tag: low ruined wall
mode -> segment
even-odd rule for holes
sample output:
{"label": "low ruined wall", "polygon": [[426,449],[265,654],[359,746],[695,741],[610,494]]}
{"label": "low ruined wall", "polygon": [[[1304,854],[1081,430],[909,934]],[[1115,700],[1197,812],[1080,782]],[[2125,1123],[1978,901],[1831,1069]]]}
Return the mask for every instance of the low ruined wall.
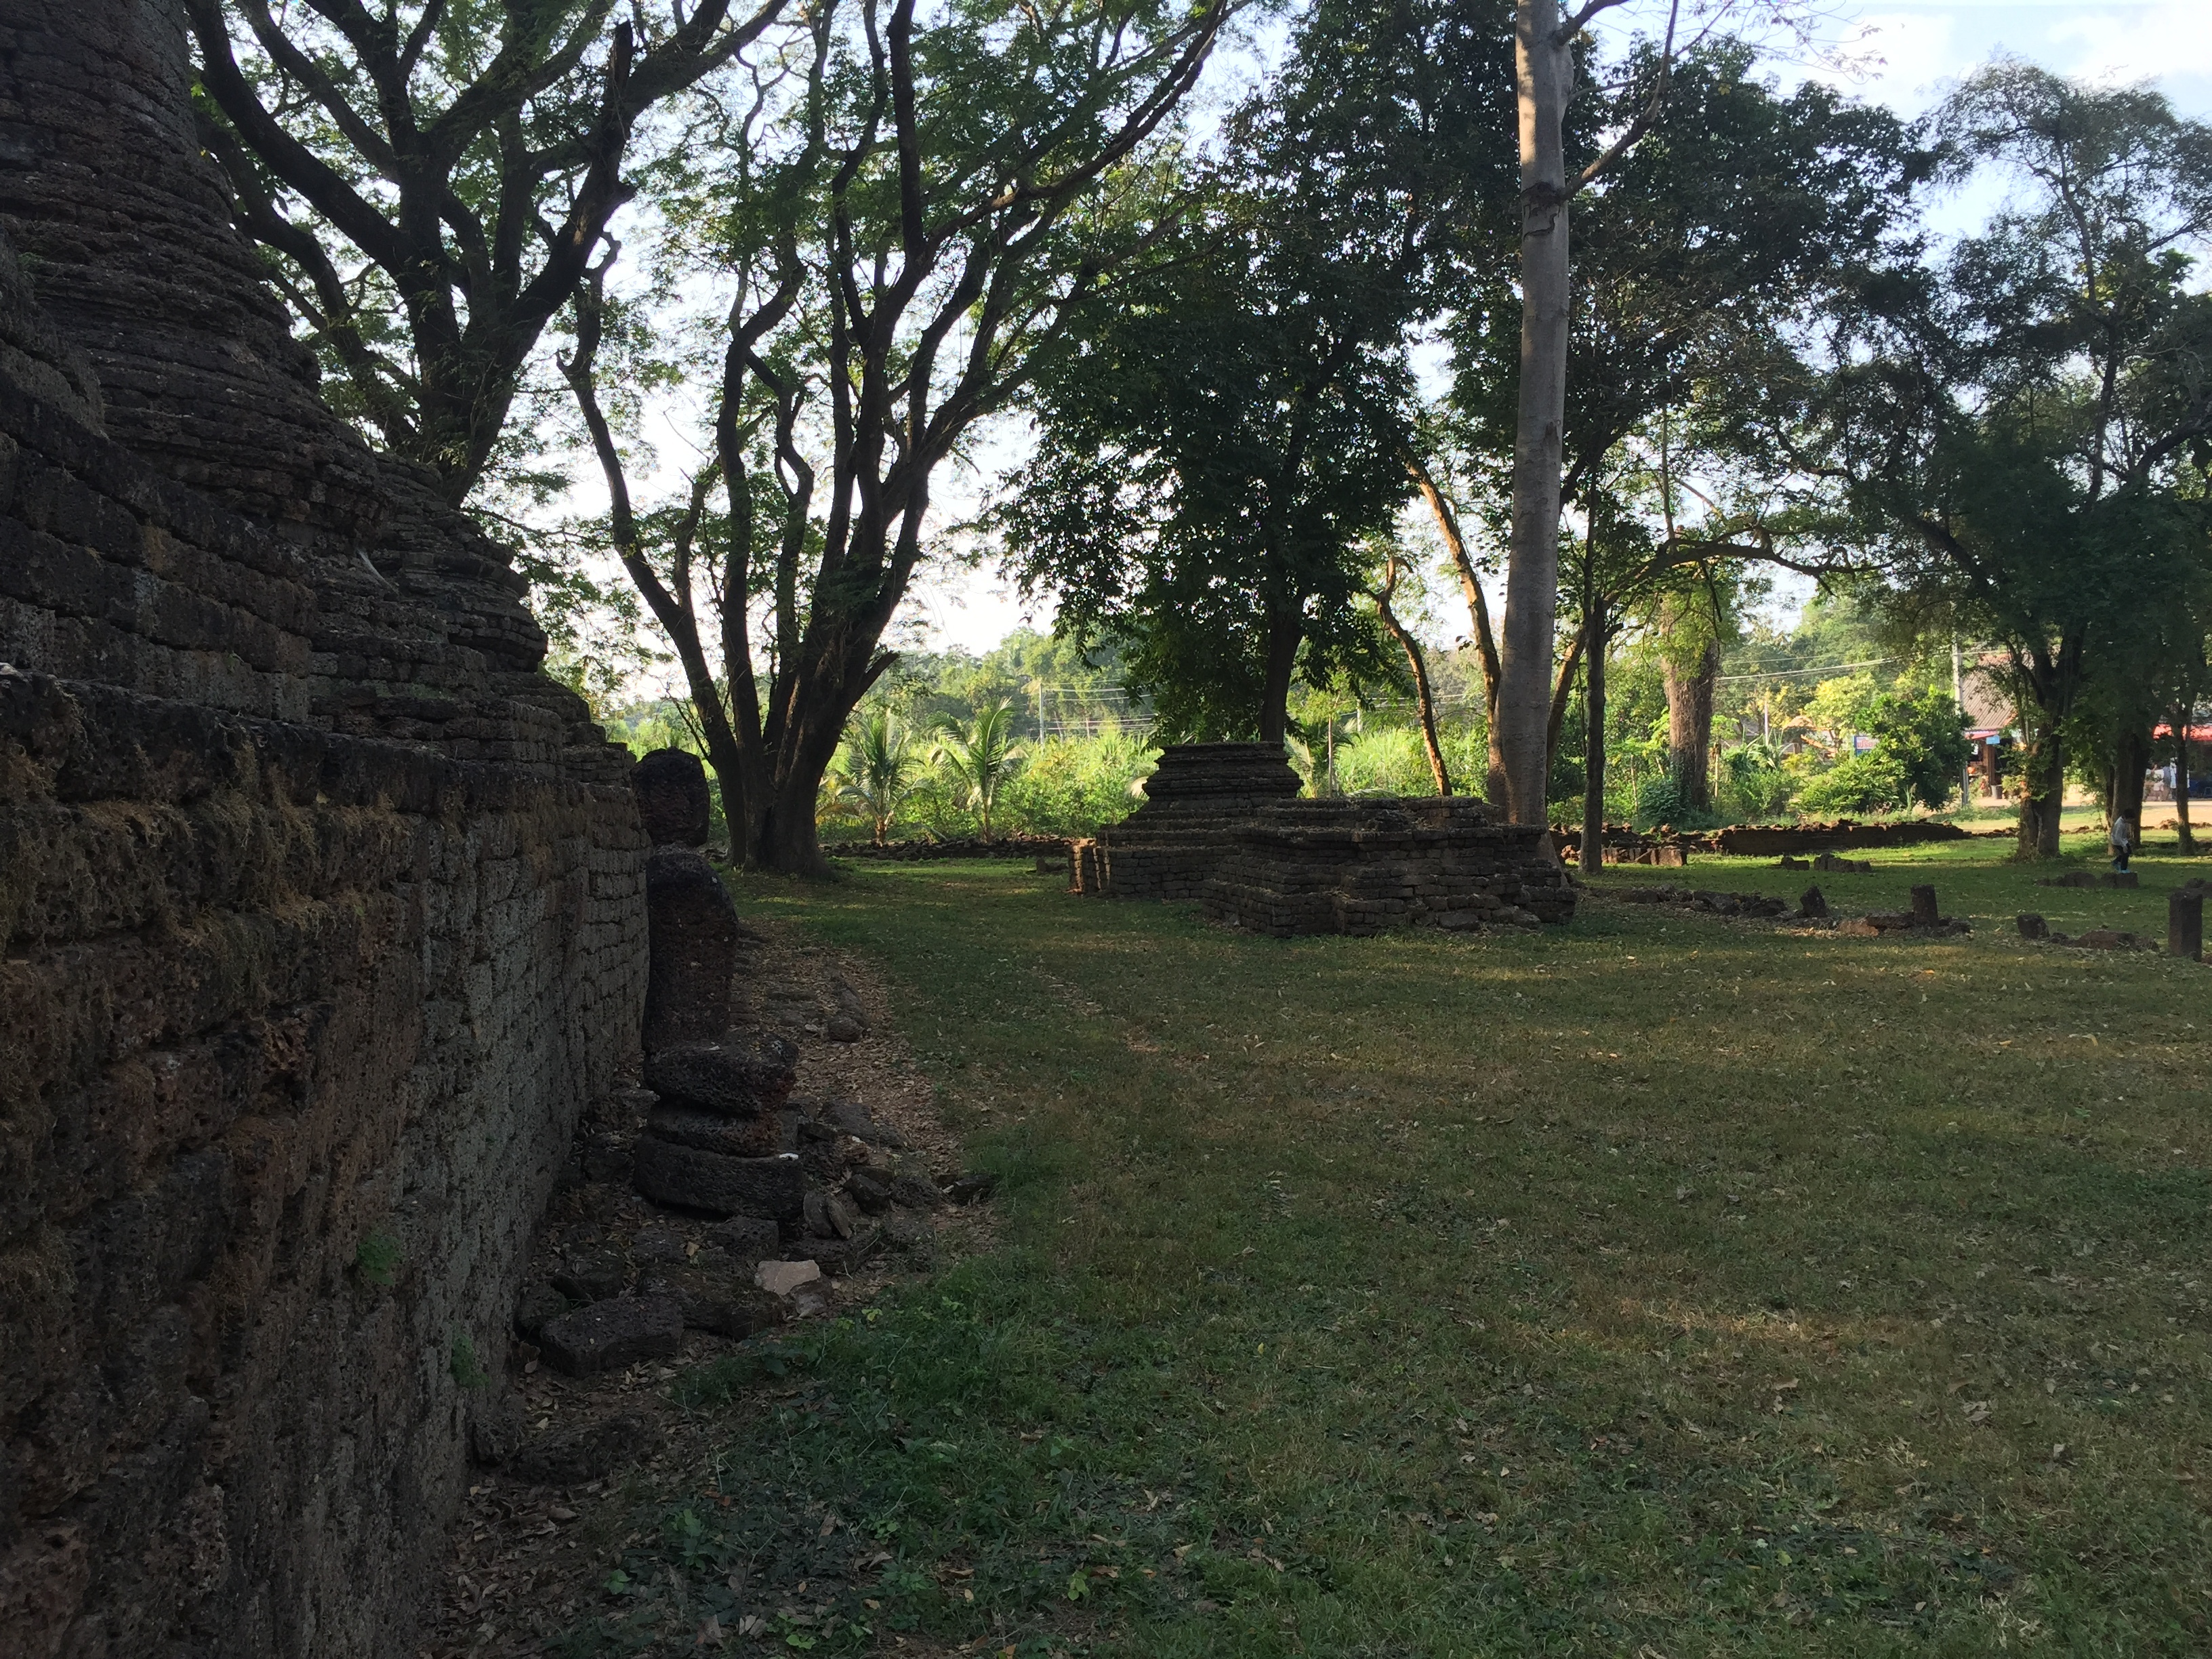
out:
{"label": "low ruined wall", "polygon": [[1529,927],[1570,919],[1575,895],[1543,827],[1494,823],[1481,803],[1462,798],[1298,799],[1298,781],[1277,750],[1255,744],[1170,746],[1146,784],[1147,805],[1126,820],[1069,846],[1071,890],[1078,894],[1141,900],[1200,902],[1217,922],[1279,936],[1329,933],[1367,934],[1413,925],[1465,928],[1491,924]]}
{"label": "low ruined wall", "polygon": [[1323,933],[1369,934],[1405,927],[1534,926],[1571,919],[1576,896],[1540,827],[1492,823],[1480,803],[1458,799],[1401,799],[1384,800],[1297,800],[1261,806],[1235,827],[1205,892],[1206,913],[1215,921],[1282,937]]}
{"label": "low ruined wall", "polygon": [[168,0],[20,0],[0,15],[0,1654],[360,1659],[407,1656],[466,1475],[470,1424],[496,1393],[520,1267],[580,1113],[635,1063],[645,975],[642,848],[625,757],[591,727],[579,700],[536,672],[544,647],[504,553],[368,449],[315,398],[313,370],[227,222],[192,135],[182,33]]}

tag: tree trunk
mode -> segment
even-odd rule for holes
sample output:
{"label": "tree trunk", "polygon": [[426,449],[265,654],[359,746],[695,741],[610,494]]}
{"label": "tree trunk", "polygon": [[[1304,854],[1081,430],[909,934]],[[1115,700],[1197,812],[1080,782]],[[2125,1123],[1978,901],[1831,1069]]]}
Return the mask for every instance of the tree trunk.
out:
{"label": "tree trunk", "polygon": [[2112,817],[2125,817],[2133,825],[2138,847],[2142,842],[2143,791],[2150,756],[2150,732],[2143,726],[2131,722],[2118,734],[2114,750],[2109,821]]}
{"label": "tree trunk", "polygon": [[1683,804],[1702,811],[1711,808],[1711,754],[1714,700],[1720,661],[1718,643],[1707,641],[1692,672],[1684,675],[1670,657],[1662,657],[1663,682],[1668,712],[1669,766]]}
{"label": "tree trunk", "polygon": [[1447,797],[1452,793],[1450,780],[1439,741],[1431,682],[1419,641],[1395,616],[1389,599],[1397,577],[1397,565],[1394,556],[1383,586],[1376,595],[1380,618],[1406,654],[1415,685],[1418,711],[1426,753],[1437,796]]}
{"label": "tree trunk", "polygon": [[1303,630],[1302,619],[1294,613],[1287,616],[1272,607],[1268,612],[1266,665],[1259,722],[1259,742],[1280,746],[1287,736],[1287,699]]}
{"label": "tree trunk", "polygon": [[2065,775],[2062,726],[2069,710],[2083,647],[2078,636],[2063,637],[2056,655],[2041,645],[2016,662],[2024,677],[2028,695],[2018,710],[2022,735],[2024,783],[2017,857],[2031,860],[2058,857]]}
{"label": "tree trunk", "polygon": [[1545,823],[1548,776],[1547,726],[1554,647],[1569,306],[1569,215],[1561,121],[1571,86],[1571,60],[1561,41],[1557,0],[1516,0],[1516,82],[1522,194],[1521,280],[1522,307],[1507,587],[1496,725],[1512,822]]}
{"label": "tree trunk", "polygon": [[1491,807],[1504,811],[1507,798],[1498,716],[1500,666],[1486,596],[1451,508],[1425,465],[1416,457],[1408,459],[1409,471],[1429,505],[1460,579],[1470,617],[1471,630],[1483,677],[1487,755],[1483,798]]}
{"label": "tree trunk", "polygon": [[1585,653],[1586,752],[1586,779],[1581,848],[1581,867],[1585,877],[1602,867],[1606,757],[1607,624],[1602,595],[1586,599],[1586,631],[1589,642]]}
{"label": "tree trunk", "polygon": [[1558,751],[1575,675],[1580,664],[1588,635],[1586,626],[1571,638],[1566,655],[1561,659],[1551,700],[1546,731],[1547,805],[1548,811],[1548,781]]}

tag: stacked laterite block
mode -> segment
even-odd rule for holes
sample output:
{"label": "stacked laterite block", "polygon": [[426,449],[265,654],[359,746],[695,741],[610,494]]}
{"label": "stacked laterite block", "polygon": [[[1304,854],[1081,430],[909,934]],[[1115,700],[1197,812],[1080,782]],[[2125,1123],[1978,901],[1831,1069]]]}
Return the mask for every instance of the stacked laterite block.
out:
{"label": "stacked laterite block", "polygon": [[418,1652],[416,1625],[467,1475],[468,1431],[498,1385],[520,1267],[579,1116],[635,1063],[646,981],[643,847],[623,754],[604,743],[578,699],[538,672],[544,647],[506,554],[331,413],[200,153],[179,12],[165,0],[17,0],[0,9],[0,1653],[374,1659]]}
{"label": "stacked laterite block", "polygon": [[1216,921],[1279,936],[1320,933],[1367,934],[1416,925],[1462,929],[1486,924],[1525,927],[1570,920],[1575,896],[1541,828],[1495,824],[1478,803],[1455,799],[1400,799],[1380,800],[1297,800],[1269,804],[1235,827],[1205,894],[1206,914]]}
{"label": "stacked laterite block", "polygon": [[1079,893],[1150,900],[1201,900],[1233,826],[1263,804],[1294,799],[1302,787],[1277,746],[1225,743],[1170,746],[1163,752],[1158,769],[1145,782],[1146,804],[1122,823],[1101,829],[1094,838],[1072,843],[1072,889]]}
{"label": "stacked laterite block", "polygon": [[1495,823],[1480,803],[1456,799],[1302,799],[1296,775],[1274,749],[1253,744],[1170,747],[1146,787],[1149,803],[1128,819],[1073,845],[1073,890],[1119,897],[1200,901],[1218,922],[1273,934],[1370,933],[1401,927],[1533,926],[1570,919],[1575,896],[1543,828]]}

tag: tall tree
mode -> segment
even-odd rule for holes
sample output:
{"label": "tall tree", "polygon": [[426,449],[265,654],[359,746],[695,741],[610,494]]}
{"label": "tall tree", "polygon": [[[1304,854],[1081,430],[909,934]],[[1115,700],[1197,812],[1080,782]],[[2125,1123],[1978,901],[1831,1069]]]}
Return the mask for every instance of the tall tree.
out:
{"label": "tall tree", "polygon": [[1657,114],[1672,63],[1678,3],[1671,3],[1653,82],[1638,112],[1604,149],[1570,176],[1565,117],[1575,87],[1577,40],[1589,22],[1623,0],[1589,0],[1564,17],[1557,0],[1516,0],[1515,87],[1521,176],[1519,289],[1521,314],[1506,603],[1496,703],[1498,740],[1510,815],[1516,822],[1540,823],[1546,817],[1551,698],[1559,575],[1559,538],[1571,313],[1569,208],[1573,196],[1601,179],[1643,135]]}
{"label": "tall tree", "polygon": [[[607,301],[598,283],[583,291],[567,374],[611,492],[615,547],[682,662],[739,854],[755,864],[795,872],[820,867],[815,802],[849,714],[894,659],[881,641],[923,557],[933,476],[977,420],[1006,404],[1099,285],[1146,259],[1163,231],[1156,167],[1144,149],[1190,90],[1231,7],[1229,0],[1191,7],[1146,0],[1085,14],[994,0],[957,0],[922,22],[912,0],[826,0],[809,15],[810,49],[787,75],[708,106],[678,150],[659,197],[669,258],[686,277],[729,293],[712,418],[713,462],[658,539],[651,519],[632,511],[624,450],[604,406],[600,352]],[[716,489],[727,499],[726,531],[716,537],[708,501]]]}
{"label": "tall tree", "polygon": [[1182,735],[1285,737],[1291,678],[1376,667],[1380,643],[1363,599],[1372,586],[1373,545],[1408,491],[1402,464],[1411,395],[1407,342],[1455,256],[1492,118],[1471,90],[1504,55],[1503,15],[1424,0],[1327,0],[1300,26],[1283,76],[1237,114],[1230,159],[1203,179],[1204,200],[1152,276],[1102,293],[1036,388],[1041,445],[1001,522],[1020,579],[1060,596],[1061,624],[1078,636],[1119,641],[1133,686],[1151,693],[1166,730]]}
{"label": "tall tree", "polygon": [[[1965,82],[1941,113],[1954,170],[1997,170],[2015,192],[1982,234],[1966,239],[1941,272],[1902,271],[1869,283],[1829,341],[1832,372],[1809,380],[1777,365],[1771,386],[1789,388],[1777,427],[1792,433],[1805,473],[1856,524],[1871,527],[1901,600],[2003,645],[2008,665],[1998,676],[2019,706],[2027,750],[2021,833],[2022,856],[2057,854],[2069,720],[2094,676],[2136,676],[2140,653],[2124,645],[2143,613],[2178,604],[2197,583],[2207,556],[2204,468],[2212,459],[2212,296],[2191,291],[2190,256],[2212,236],[2212,127],[2180,119],[2154,93],[2086,88],[2012,60],[2000,60]],[[2129,696],[2147,724],[2150,698]]]}
{"label": "tall tree", "polygon": [[786,0],[770,0],[738,21],[728,0],[672,5],[665,16],[638,7],[611,27],[614,0],[411,0],[372,8],[362,0],[325,0],[274,13],[265,0],[185,0],[202,64],[202,136],[226,176],[238,225],[270,252],[271,273],[324,360],[339,409],[372,428],[386,451],[430,468],[448,502],[461,504],[495,462],[526,360],[584,274],[611,216],[633,193],[623,167],[635,131],[647,111],[726,66],[779,18]]}
{"label": "tall tree", "polygon": [[[1723,38],[1698,41],[1668,61],[1662,47],[1640,47],[1577,118],[1595,131],[1569,131],[1572,154],[1595,150],[1597,132],[1632,131],[1664,82],[1667,116],[1595,181],[1578,213],[1577,277],[1571,292],[1557,490],[1583,518],[1582,571],[1566,573],[1546,627],[1557,628],[1558,605],[1609,631],[1651,582],[1683,564],[1749,554],[1794,562],[1799,527],[1760,510],[1757,479],[1790,463],[1734,424],[1747,363],[1790,357],[1807,343],[1802,324],[1859,291],[1868,272],[1915,256],[1911,192],[1930,173],[1930,155],[1896,117],[1808,83],[1785,94],[1754,74],[1755,55],[1743,41]],[[1509,568],[1532,569],[1515,549],[1527,475],[1520,440],[1528,319],[1514,260],[1471,258],[1458,308],[1447,325],[1455,369],[1449,409],[1424,426],[1430,444],[1455,450],[1470,518],[1509,538]],[[1493,802],[1504,805],[1503,658],[1459,516],[1425,458],[1413,463],[1467,594],[1492,708]],[[1576,654],[1588,650],[1578,628],[1545,692],[1546,772]],[[1681,509],[1695,506],[1683,478],[1703,469],[1732,479],[1736,499],[1683,523]],[[1621,551],[1589,553],[1589,526],[1609,489],[1608,537]],[[1553,519],[1553,573],[1576,544]],[[1631,535],[1637,513],[1652,516],[1649,535]]]}

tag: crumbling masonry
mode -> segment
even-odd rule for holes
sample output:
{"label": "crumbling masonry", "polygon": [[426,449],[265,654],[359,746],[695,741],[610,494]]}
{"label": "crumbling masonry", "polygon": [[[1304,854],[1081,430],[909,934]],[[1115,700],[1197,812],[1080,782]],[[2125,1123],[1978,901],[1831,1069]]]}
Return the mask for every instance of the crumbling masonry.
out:
{"label": "crumbling masonry", "polygon": [[313,368],[228,221],[193,136],[182,29],[169,0],[0,0],[0,1652],[45,1655],[395,1656],[414,1652],[412,1626],[462,1483],[470,1420],[500,1364],[520,1261],[578,1115],[635,1054],[645,980],[642,848],[623,757],[604,744],[577,700],[538,672],[544,647],[507,560],[409,471],[377,459],[317,400]]}
{"label": "crumbling masonry", "polygon": [[1128,817],[1071,847],[1072,886],[1079,893],[1139,899],[1200,901],[1216,922],[1282,937],[1322,933],[1364,934],[1416,926],[1458,930],[1498,925],[1528,927],[1571,919],[1576,896],[1541,827],[1496,823],[1480,803],[1460,798],[1298,799],[1299,781],[1277,748],[1249,743],[1170,746],[1146,784],[1147,804]]}

